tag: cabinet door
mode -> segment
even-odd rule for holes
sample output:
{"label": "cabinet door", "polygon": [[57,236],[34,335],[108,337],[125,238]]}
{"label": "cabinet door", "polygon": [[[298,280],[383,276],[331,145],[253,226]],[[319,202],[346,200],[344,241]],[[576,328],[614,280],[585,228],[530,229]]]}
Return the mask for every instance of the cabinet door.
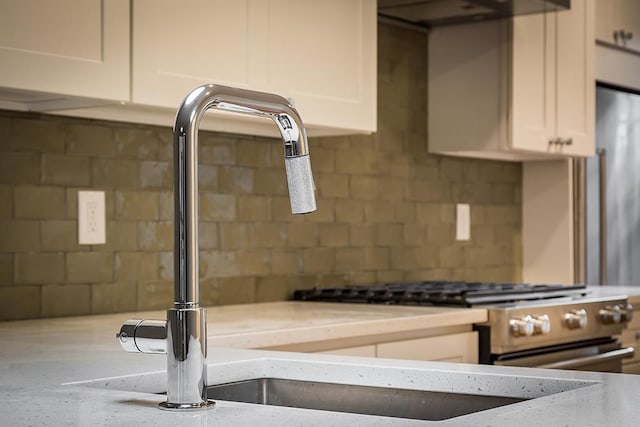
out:
{"label": "cabinet door", "polygon": [[555,65],[555,13],[518,16],[512,19],[511,76],[512,81],[511,94],[511,148],[524,151],[545,152],[549,151],[549,141],[555,134],[554,102],[556,82]]}
{"label": "cabinet door", "polygon": [[187,94],[198,85],[212,83],[242,88],[265,89],[267,80],[266,65],[267,46],[264,37],[268,23],[265,19],[266,2],[257,0],[185,0],[178,2],[171,0],[133,0],[133,14],[132,99],[134,103],[173,108],[177,108]]}
{"label": "cabinet door", "polygon": [[[18,1],[0,0],[0,87],[28,91],[52,93],[65,95],[123,101],[129,100],[129,2],[125,0],[102,1],[98,0],[22,0]],[[15,95],[22,101],[43,99],[32,93],[23,92],[21,96]]]}
{"label": "cabinet door", "polygon": [[[594,155],[595,119],[594,5],[593,0],[574,0],[569,11],[514,17],[513,22],[513,32],[512,65],[513,69],[512,98],[512,147],[518,150],[584,156]],[[549,143],[559,138],[564,144]]]}
{"label": "cabinet door", "polygon": [[457,362],[466,363],[478,363],[478,341],[477,332],[462,333],[431,337],[377,344],[377,357],[382,358],[408,359],[413,360]]}
{"label": "cabinet door", "polygon": [[[626,41],[625,47],[640,52],[640,1],[636,0],[615,0],[616,3],[619,3],[620,28],[616,30],[623,30],[632,37]],[[605,0],[597,0],[601,2]]]}
{"label": "cabinet door", "polygon": [[596,39],[609,43],[615,43],[614,36],[614,32],[620,29],[619,14],[620,4],[621,0],[596,0],[596,12],[595,33]]}
{"label": "cabinet door", "polygon": [[[595,35],[597,40],[634,50],[640,51],[640,2],[637,0],[596,0],[595,19],[596,24],[595,29]],[[616,38],[616,33],[622,32],[632,36],[624,41],[619,37]]]}
{"label": "cabinet door", "polygon": [[376,2],[372,0],[270,0],[269,5],[269,55],[268,72],[270,80],[269,86],[272,91],[294,99],[296,106],[306,123],[372,131],[376,131],[376,52],[377,48],[376,33]]}
{"label": "cabinet door", "polygon": [[574,0],[570,11],[557,13],[557,38],[556,69],[557,77],[556,86],[555,111],[556,117],[557,137],[571,140],[571,145],[557,147],[563,154],[583,156],[591,156],[595,154],[595,63],[594,20],[595,7],[594,0]]}

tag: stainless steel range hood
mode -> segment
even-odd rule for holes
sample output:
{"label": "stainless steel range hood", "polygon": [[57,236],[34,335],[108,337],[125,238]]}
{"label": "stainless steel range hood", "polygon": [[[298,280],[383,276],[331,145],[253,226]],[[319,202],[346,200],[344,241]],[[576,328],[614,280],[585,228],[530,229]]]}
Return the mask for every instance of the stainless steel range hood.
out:
{"label": "stainless steel range hood", "polygon": [[386,17],[427,27],[500,18],[526,14],[565,10],[569,9],[571,0],[378,0],[378,14]]}

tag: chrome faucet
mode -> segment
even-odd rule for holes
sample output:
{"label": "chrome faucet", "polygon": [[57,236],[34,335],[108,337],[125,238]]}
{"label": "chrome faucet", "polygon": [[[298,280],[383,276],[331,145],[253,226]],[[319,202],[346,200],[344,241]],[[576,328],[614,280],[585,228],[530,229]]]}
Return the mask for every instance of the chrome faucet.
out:
{"label": "chrome faucet", "polygon": [[206,390],[207,378],[207,352],[206,309],[199,307],[198,196],[198,165],[197,156],[199,123],[207,109],[215,109],[269,118],[275,122],[284,142],[285,165],[292,212],[298,214],[313,212],[316,206],[306,133],[300,115],[287,99],[271,94],[216,85],[203,85],[195,89],[187,96],[178,110],[174,128],[174,202],[175,210],[174,283],[174,306],[167,311],[167,320],[152,320],[130,319],[125,322],[117,336],[122,347],[128,352],[156,353],[167,354],[167,401],[160,404],[161,408],[173,410],[200,409],[211,407],[214,403],[207,399]]}

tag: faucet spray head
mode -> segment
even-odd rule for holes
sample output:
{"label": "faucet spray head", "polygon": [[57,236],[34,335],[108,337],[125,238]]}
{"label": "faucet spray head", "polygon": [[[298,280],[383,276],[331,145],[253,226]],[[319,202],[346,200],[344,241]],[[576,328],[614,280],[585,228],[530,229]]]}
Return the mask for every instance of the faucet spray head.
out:
{"label": "faucet spray head", "polygon": [[312,212],[316,210],[315,190],[315,186],[312,173],[309,154],[296,157],[285,157],[285,166],[290,199],[291,209],[293,214],[304,214]]}

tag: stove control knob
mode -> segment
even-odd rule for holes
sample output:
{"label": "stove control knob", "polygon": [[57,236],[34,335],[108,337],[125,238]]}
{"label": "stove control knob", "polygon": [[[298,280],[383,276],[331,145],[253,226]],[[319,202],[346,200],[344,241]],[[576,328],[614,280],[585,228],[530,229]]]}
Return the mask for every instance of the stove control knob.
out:
{"label": "stove control knob", "polygon": [[607,306],[602,309],[600,309],[598,313],[598,317],[603,324],[616,324],[621,322],[622,315],[620,307],[617,305],[613,306]]}
{"label": "stove control knob", "polygon": [[534,320],[531,316],[528,315],[519,317],[510,320],[509,325],[510,323],[511,334],[515,337],[529,336],[533,335],[534,331]]}
{"label": "stove control knob", "polygon": [[546,335],[550,333],[551,329],[551,322],[549,316],[545,314],[545,315],[534,316],[533,318],[534,328],[533,335]]}
{"label": "stove control knob", "polygon": [[564,321],[566,325],[569,329],[585,329],[588,324],[588,318],[586,310],[582,309],[578,309],[576,310],[572,310],[564,314]]}
{"label": "stove control knob", "polygon": [[619,305],[621,312],[621,321],[624,322],[628,322],[632,320],[633,316],[633,306],[629,303],[625,303],[627,304],[621,304]]}

